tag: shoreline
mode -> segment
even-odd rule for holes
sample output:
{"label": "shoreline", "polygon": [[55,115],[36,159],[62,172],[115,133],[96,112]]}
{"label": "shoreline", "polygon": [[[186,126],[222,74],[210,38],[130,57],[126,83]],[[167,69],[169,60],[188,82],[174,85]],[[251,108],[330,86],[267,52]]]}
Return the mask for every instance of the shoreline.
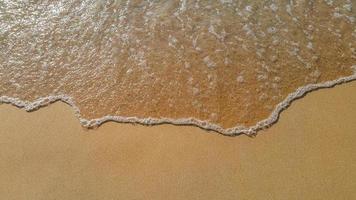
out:
{"label": "shoreline", "polygon": [[23,109],[29,112],[34,111],[53,103],[60,101],[65,103],[71,106],[75,113],[75,116],[79,119],[81,126],[88,128],[98,127],[107,122],[113,121],[119,123],[126,123],[139,124],[151,126],[163,124],[170,124],[180,126],[195,126],[208,131],[212,131],[225,136],[237,136],[243,134],[250,136],[254,136],[261,130],[267,129],[277,123],[280,115],[286,109],[295,101],[314,91],[331,88],[340,85],[351,82],[356,80],[356,67],[355,65],[351,67],[355,74],[346,77],[342,77],[338,79],[316,84],[311,84],[297,88],[294,92],[289,94],[283,101],[276,105],[275,109],[271,113],[269,117],[260,121],[253,126],[247,127],[237,125],[237,126],[230,128],[223,128],[216,124],[193,118],[172,119],[170,118],[150,118],[128,117],[107,115],[100,118],[92,119],[86,119],[81,116],[80,111],[70,96],[63,95],[49,96],[40,98],[32,102],[26,101],[16,98],[5,96],[0,96],[0,103],[10,104]]}
{"label": "shoreline", "polygon": [[253,138],[243,135],[239,137],[223,137],[218,134],[208,134],[204,130],[191,126],[176,126],[168,124],[149,127],[145,126],[112,122],[103,124],[100,128],[90,129],[82,127],[70,106],[60,102],[55,103],[31,113],[8,104],[0,105],[0,195],[5,199],[86,199],[90,200],[103,199],[168,199],[235,199],[355,199],[356,158],[356,111],[356,81],[327,90],[316,91],[295,102],[282,114],[278,123]]}

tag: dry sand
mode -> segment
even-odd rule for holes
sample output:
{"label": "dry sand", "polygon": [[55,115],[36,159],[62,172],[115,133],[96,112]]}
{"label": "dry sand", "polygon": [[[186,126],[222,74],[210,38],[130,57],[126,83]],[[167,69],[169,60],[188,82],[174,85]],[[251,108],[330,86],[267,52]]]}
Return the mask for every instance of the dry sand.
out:
{"label": "dry sand", "polygon": [[95,130],[87,130],[81,127],[69,106],[63,103],[56,103],[29,114],[11,105],[0,105],[0,199],[41,199],[45,200],[58,199],[98,199],[102,200],[111,199],[250,199],[356,199],[356,86],[356,81],[333,88],[316,91],[297,101],[281,115],[279,122],[253,139],[246,136],[226,137],[194,127],[181,127],[170,125],[147,127],[139,125],[107,123]]}

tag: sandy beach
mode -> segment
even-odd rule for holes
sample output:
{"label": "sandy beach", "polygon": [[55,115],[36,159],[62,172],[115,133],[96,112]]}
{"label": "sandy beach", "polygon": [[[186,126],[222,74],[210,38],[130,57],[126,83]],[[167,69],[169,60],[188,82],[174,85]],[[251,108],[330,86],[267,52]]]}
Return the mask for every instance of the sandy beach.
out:
{"label": "sandy beach", "polygon": [[56,1],[4,1],[0,3],[0,107],[0,200],[122,200],[202,200],[253,200],[356,199],[356,57],[355,0],[274,1],[241,0],[199,1],[174,0],[167,1],[123,0],[117,1],[60,0]]}
{"label": "sandy beach", "polygon": [[4,104],[0,106],[0,195],[2,199],[47,199],[101,199],[240,199],[356,199],[355,187],[356,171],[356,81],[329,89],[325,89],[313,92],[302,99],[295,101],[292,106],[282,113],[279,122],[268,130],[259,132],[258,137],[251,138],[246,136],[228,137],[194,127],[166,125],[147,127],[141,125],[123,124],[109,122],[94,130],[82,128],[68,105],[58,102],[34,112],[30,113],[12,106]]}

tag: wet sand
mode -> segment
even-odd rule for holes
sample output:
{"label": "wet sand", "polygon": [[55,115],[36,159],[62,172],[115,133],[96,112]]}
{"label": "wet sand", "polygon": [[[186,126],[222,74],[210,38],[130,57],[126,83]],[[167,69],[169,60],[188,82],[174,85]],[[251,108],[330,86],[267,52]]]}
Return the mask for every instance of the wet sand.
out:
{"label": "wet sand", "polygon": [[287,105],[286,98],[299,96],[293,92],[302,87],[308,90],[315,87],[325,86],[327,81],[340,81],[342,77],[356,78],[354,71],[356,63],[356,34],[355,30],[356,18],[355,1],[347,0],[286,1],[282,0],[265,1],[251,0],[230,1],[171,0],[163,1],[131,0],[109,1],[77,0],[5,2],[0,6],[0,62],[0,101],[11,101],[15,103],[19,100],[35,102],[33,107],[56,98],[69,99],[80,111],[83,125],[94,126],[109,118],[121,121],[133,120],[148,124],[159,123],[166,121],[196,125],[220,131],[225,134],[254,134],[257,129],[270,125],[280,109],[275,109],[278,104]]}
{"label": "wet sand", "polygon": [[98,199],[102,200],[111,199],[356,199],[356,175],[356,81],[333,88],[316,91],[295,102],[287,110],[282,113],[279,122],[266,131],[261,131],[257,137],[251,138],[246,136],[226,137],[194,127],[164,125],[149,127],[127,124],[107,123],[95,130],[89,130],[82,128],[68,105],[59,102],[31,113],[26,112],[10,105],[0,105],[0,195],[2,199],[47,199]]}

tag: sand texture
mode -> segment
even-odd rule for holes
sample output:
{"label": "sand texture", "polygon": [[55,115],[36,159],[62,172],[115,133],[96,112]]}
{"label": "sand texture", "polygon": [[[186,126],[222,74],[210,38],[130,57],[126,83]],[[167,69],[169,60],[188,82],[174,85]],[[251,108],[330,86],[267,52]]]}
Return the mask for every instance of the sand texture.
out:
{"label": "sand texture", "polygon": [[166,125],[148,127],[140,125],[122,124],[112,122],[106,123],[97,129],[89,130],[81,127],[71,108],[67,105],[59,102],[31,113],[6,104],[0,105],[0,199],[15,200],[31,200],[78,199],[95,200],[122,199],[185,199],[218,199],[222,200],[249,199],[292,199],[356,199],[356,144],[356,81],[333,88],[316,91],[293,103],[291,107],[282,114],[278,123],[255,138],[245,136],[227,137],[195,127]]}

